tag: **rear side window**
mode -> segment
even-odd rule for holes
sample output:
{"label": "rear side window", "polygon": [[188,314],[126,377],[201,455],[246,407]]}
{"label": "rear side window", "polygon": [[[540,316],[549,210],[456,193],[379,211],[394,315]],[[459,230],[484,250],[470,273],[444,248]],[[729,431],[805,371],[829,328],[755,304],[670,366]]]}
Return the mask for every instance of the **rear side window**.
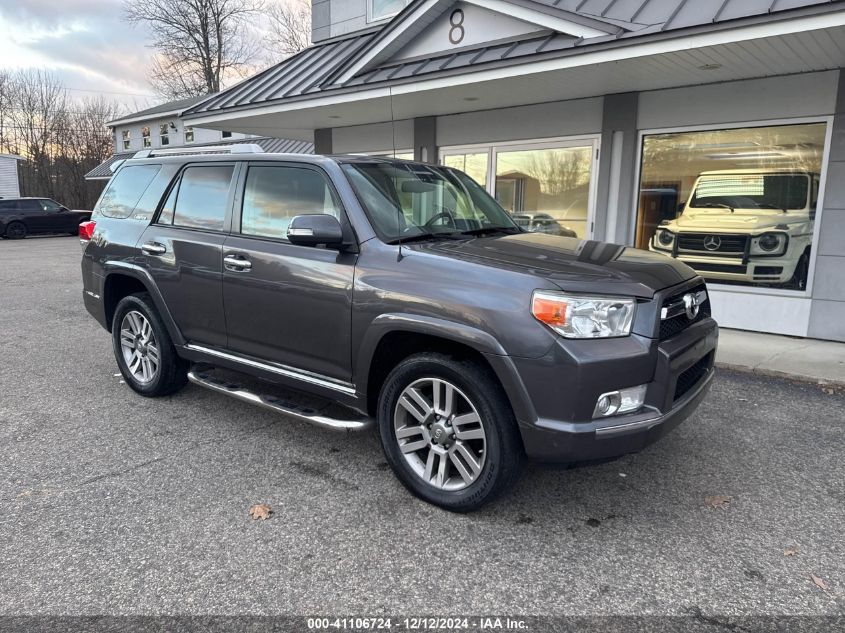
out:
{"label": "rear side window", "polygon": [[113,177],[94,209],[94,214],[112,218],[128,218],[135,209],[140,199],[160,170],[160,166],[156,165],[125,166]]}
{"label": "rear side window", "polygon": [[339,218],[339,212],[326,177],[313,169],[281,166],[254,166],[249,168],[244,193],[241,224],[241,233],[246,235],[286,239],[288,227],[294,216],[309,214],[328,214]]}
{"label": "rear side window", "polygon": [[[163,209],[159,222],[168,223],[171,215],[174,226],[221,231],[224,227],[227,204],[234,166],[230,165],[191,166],[184,170],[177,188],[172,191]],[[175,194],[175,204],[173,199]]]}
{"label": "rear side window", "polygon": [[10,200],[4,201],[0,200],[0,210],[9,210],[18,208],[18,202]]}

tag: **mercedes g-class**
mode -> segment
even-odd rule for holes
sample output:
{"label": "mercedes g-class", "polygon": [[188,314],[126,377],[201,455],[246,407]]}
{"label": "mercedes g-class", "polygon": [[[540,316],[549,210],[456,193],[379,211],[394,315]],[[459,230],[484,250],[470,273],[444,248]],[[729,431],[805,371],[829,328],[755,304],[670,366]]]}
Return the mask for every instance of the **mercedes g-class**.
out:
{"label": "mercedes g-class", "polygon": [[776,169],[707,171],[700,175],[680,217],[661,223],[650,243],[650,249],[682,260],[708,280],[727,282],[752,283],[806,290],[820,175],[804,171]]}
{"label": "mercedes g-class", "polygon": [[[641,449],[677,425],[698,406],[711,384],[718,333],[703,280],[683,262],[644,250],[523,230],[472,178],[455,169],[423,163],[361,156],[317,156],[266,154],[247,144],[186,154],[184,150],[146,151],[120,165],[96,206],[92,220],[80,226],[84,305],[111,335],[117,363],[127,385],[144,397],[171,395],[189,382],[328,428],[353,432],[376,425],[387,460],[400,481],[417,496],[450,510],[469,511],[489,501],[515,481],[525,460],[580,462],[613,457]],[[278,393],[278,385],[331,401],[329,407],[301,405],[301,399]]]}

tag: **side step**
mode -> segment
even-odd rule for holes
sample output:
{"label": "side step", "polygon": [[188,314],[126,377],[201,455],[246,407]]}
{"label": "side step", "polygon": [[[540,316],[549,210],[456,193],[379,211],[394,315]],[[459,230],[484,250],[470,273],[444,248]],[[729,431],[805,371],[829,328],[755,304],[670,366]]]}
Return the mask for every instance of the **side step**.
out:
{"label": "side step", "polygon": [[243,386],[230,381],[220,379],[212,374],[214,367],[199,365],[193,365],[188,373],[188,378],[192,383],[211,390],[272,411],[306,421],[312,424],[335,431],[356,432],[367,430],[374,425],[374,419],[366,417],[362,417],[351,419],[339,419],[325,416],[315,409],[300,405],[276,396],[256,393]]}

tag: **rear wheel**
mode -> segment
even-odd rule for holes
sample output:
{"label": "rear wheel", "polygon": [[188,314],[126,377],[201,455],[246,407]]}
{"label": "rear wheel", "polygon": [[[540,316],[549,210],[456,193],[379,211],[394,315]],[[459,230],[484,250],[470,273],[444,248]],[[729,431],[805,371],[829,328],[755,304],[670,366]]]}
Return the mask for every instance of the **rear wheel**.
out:
{"label": "rear wheel", "polygon": [[168,395],[180,390],[187,382],[187,362],[178,357],[169,335],[148,293],[125,296],[117,305],[112,323],[113,346],[118,365],[126,383],[136,392],[148,398]]}
{"label": "rear wheel", "polygon": [[10,239],[21,239],[25,238],[28,232],[26,225],[19,221],[15,221],[8,224],[5,232],[5,236]]}
{"label": "rear wheel", "polygon": [[461,512],[472,511],[493,500],[516,481],[522,469],[524,452],[513,414],[501,387],[488,369],[475,361],[454,359],[440,354],[420,354],[408,358],[398,365],[386,379],[379,398],[378,421],[383,449],[394,472],[403,484],[418,497],[449,510]]}

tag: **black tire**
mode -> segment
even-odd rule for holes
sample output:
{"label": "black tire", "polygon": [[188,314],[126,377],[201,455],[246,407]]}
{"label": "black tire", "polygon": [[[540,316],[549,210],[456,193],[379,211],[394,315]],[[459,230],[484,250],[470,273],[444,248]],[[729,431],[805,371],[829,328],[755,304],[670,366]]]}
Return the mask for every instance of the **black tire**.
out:
{"label": "black tire", "polygon": [[797,290],[806,290],[809,268],[809,252],[804,252],[796,265],[793,277],[788,284],[788,287]]}
{"label": "black tire", "polygon": [[5,237],[9,239],[22,239],[26,237],[28,230],[25,224],[19,221],[13,221],[6,226]]}
{"label": "black tire", "polygon": [[[187,382],[188,363],[177,355],[170,336],[155,307],[148,292],[125,296],[117,305],[112,322],[112,336],[114,353],[121,373],[127,385],[143,397],[159,397],[173,394],[185,386]],[[137,379],[127,364],[121,348],[121,325],[126,315],[133,311],[139,312],[149,321],[157,344],[159,364],[157,374],[148,382],[143,382]]]}
{"label": "black tire", "polygon": [[[522,471],[525,460],[525,453],[512,410],[500,384],[489,368],[477,362],[434,353],[421,353],[407,358],[394,368],[382,386],[379,398],[377,418],[381,441],[387,460],[396,476],[408,490],[421,499],[450,511],[459,512],[471,512],[492,501],[516,482]],[[394,412],[402,392],[414,382],[426,378],[435,378],[448,381],[462,392],[476,408],[486,435],[485,459],[478,478],[462,490],[442,490],[427,482],[410,466],[400,450],[394,427]]]}

